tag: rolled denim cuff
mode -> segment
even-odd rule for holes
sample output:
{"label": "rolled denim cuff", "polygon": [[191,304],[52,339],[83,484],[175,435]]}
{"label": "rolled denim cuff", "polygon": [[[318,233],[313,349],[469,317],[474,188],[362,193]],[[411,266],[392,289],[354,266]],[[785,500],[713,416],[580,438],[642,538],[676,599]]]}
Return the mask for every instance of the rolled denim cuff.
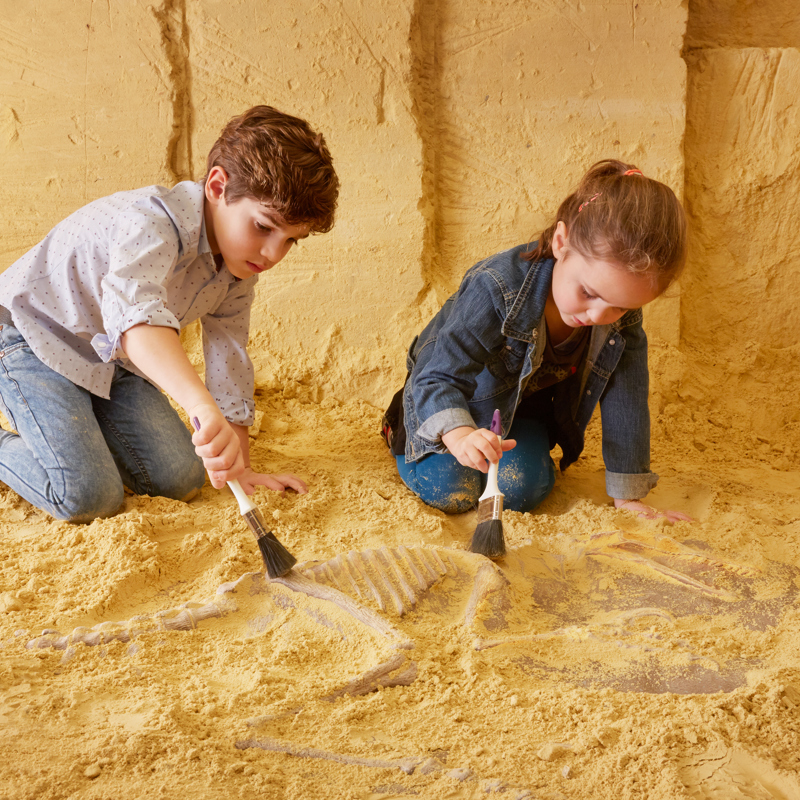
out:
{"label": "rolled denim cuff", "polygon": [[439,442],[444,434],[458,427],[465,426],[473,428],[478,428],[469,412],[462,408],[454,407],[436,413],[427,419],[419,428],[417,433],[420,437],[432,442]]}
{"label": "rolled denim cuff", "polygon": [[657,484],[659,475],[653,472],[629,474],[631,473],[616,473],[606,470],[606,491],[611,498],[622,500],[634,500],[644,498],[653,487]]}

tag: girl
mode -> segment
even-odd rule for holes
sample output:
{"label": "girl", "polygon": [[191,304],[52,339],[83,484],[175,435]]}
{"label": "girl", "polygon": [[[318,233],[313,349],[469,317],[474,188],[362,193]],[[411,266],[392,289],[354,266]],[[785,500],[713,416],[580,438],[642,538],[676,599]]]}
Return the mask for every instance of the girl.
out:
{"label": "girl", "polygon": [[[583,451],[585,430],[599,400],[602,411],[603,455],[606,466],[606,487],[615,504],[652,517],[653,511],[641,501],[659,477],[650,471],[647,349],[640,308],[660,295],[678,276],[686,259],[686,221],[681,205],[670,188],[615,159],[596,163],[561,205],[554,221],[533,244],[524,244],[481,261],[467,272],[460,287],[412,343],[407,358],[409,376],[384,417],[384,435],[396,457],[400,477],[425,503],[451,514],[475,508],[488,467],[506,452],[498,475],[506,508],[522,512],[533,510],[551,491],[555,477],[550,451],[557,443],[562,449],[561,470],[573,463]],[[488,429],[494,410],[499,409],[506,438],[501,445]],[[665,512],[668,519],[690,519],[681,513]]]}

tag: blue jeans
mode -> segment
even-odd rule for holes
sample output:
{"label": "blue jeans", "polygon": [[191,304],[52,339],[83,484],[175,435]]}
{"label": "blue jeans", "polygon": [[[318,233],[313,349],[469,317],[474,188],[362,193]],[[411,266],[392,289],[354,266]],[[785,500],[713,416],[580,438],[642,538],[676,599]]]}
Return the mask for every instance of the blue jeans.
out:
{"label": "blue jeans", "polygon": [[124,501],[124,485],[137,494],[185,499],[202,486],[206,477],[201,460],[196,456],[189,431],[167,399],[154,385],[117,365],[108,399],[101,398],[78,386],[41,362],[15,327],[0,324],[0,393],[5,413],[17,433],[0,430],[0,480],[30,502],[58,519],[83,523],[118,512]]}
{"label": "blue jeans", "polygon": [[[555,482],[555,471],[549,452],[549,437],[546,424],[538,419],[516,417],[507,438],[518,440],[515,448],[503,454],[498,473],[498,485],[504,495],[503,508],[521,512],[530,512],[548,496]],[[463,466],[450,454],[430,454],[415,462],[406,464],[404,456],[396,456],[398,471],[404,483],[428,505],[448,513],[463,513],[476,507],[486,482],[486,476],[477,470]]]}

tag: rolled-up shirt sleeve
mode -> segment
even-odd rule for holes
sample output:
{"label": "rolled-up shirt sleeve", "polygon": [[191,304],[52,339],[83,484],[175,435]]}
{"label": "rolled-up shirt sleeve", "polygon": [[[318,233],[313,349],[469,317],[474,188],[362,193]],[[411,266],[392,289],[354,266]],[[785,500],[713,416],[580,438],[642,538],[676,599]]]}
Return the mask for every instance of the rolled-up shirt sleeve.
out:
{"label": "rolled-up shirt sleeve", "polygon": [[248,426],[253,423],[255,414],[254,393],[254,369],[246,348],[248,340],[251,308],[254,297],[256,278],[233,282],[225,298],[215,311],[202,317],[203,345],[206,370],[206,386],[224,417],[234,425]]}
{"label": "rolled-up shirt sleeve", "polygon": [[144,223],[142,214],[131,215],[122,220],[114,234],[109,251],[109,270],[102,280],[101,311],[105,333],[94,335],[91,344],[102,360],[106,362],[126,356],[120,345],[123,332],[139,324],[169,327],[179,332],[181,324],[167,306],[167,282],[177,263],[180,253],[180,244],[172,223],[166,215],[160,216],[155,209],[147,209],[142,212],[147,218]]}

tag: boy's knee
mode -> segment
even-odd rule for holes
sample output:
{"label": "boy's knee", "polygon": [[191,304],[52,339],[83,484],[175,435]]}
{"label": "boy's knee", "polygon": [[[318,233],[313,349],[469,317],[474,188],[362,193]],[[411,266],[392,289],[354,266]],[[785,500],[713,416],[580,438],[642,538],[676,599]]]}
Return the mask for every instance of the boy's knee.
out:
{"label": "boy's knee", "polygon": [[403,481],[425,504],[449,514],[466,513],[476,507],[481,491],[481,479],[478,471],[461,466],[452,456],[434,454],[428,456],[411,466],[406,465],[402,456],[397,457],[398,471]]}
{"label": "boy's knee", "polygon": [[197,495],[205,482],[206,474],[201,460],[196,457],[192,451],[191,456],[181,465],[176,465],[175,469],[170,471],[169,475],[163,477],[154,485],[153,494],[171,499],[187,502]]}
{"label": "boy's knee", "polygon": [[89,523],[95,520],[113,516],[121,510],[124,502],[124,492],[122,481],[117,477],[116,481],[112,480],[89,482],[72,488],[64,498],[55,507],[53,514],[59,519],[74,523]]}

